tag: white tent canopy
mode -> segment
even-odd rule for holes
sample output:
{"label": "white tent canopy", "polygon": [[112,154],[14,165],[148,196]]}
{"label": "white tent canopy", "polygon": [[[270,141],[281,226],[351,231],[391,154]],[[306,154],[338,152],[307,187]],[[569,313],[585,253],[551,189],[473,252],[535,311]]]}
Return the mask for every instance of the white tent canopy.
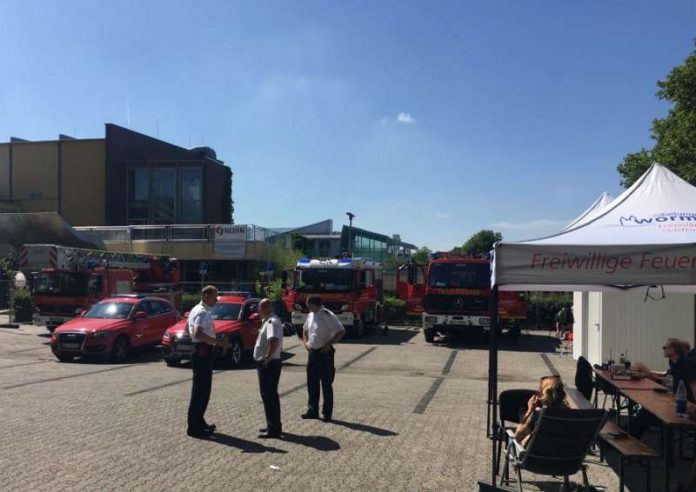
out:
{"label": "white tent canopy", "polygon": [[588,209],[562,229],[561,232],[569,230],[585,224],[593,220],[596,216],[600,214],[603,209],[611,203],[615,199],[607,192],[603,192],[590,206]]}
{"label": "white tent canopy", "polygon": [[654,285],[669,291],[696,292],[696,187],[689,184],[661,165],[655,163],[636,183],[607,205],[600,207],[594,206],[558,234],[539,239],[517,242],[502,242],[495,244],[492,283],[502,290],[542,290],[591,291],[619,289]]}

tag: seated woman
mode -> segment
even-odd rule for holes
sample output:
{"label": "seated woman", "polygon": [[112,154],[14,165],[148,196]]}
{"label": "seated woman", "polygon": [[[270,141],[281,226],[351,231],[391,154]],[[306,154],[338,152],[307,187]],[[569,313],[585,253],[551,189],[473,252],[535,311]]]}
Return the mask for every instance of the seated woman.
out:
{"label": "seated woman", "polygon": [[515,440],[524,446],[526,446],[536,425],[542,408],[546,407],[550,408],[567,407],[565,389],[560,376],[547,376],[540,379],[538,394],[533,396],[529,399],[527,411],[515,431]]}

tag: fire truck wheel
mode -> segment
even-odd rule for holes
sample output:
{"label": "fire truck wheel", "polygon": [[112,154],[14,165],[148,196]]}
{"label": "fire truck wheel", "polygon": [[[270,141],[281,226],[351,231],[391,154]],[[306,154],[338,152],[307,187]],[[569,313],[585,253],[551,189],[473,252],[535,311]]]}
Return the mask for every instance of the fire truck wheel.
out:
{"label": "fire truck wheel", "polygon": [[61,362],[71,362],[74,360],[74,356],[70,355],[58,354],[56,354],[56,358]]}
{"label": "fire truck wheel", "polygon": [[121,363],[127,360],[129,356],[130,352],[130,344],[127,336],[121,335],[114,341],[111,352],[111,363]]}
{"label": "fire truck wheel", "polygon": [[355,338],[362,338],[364,335],[364,330],[365,324],[363,319],[362,316],[361,317],[355,318],[352,333]]}
{"label": "fire truck wheel", "polygon": [[427,328],[423,330],[424,336],[425,339],[427,343],[433,343],[435,339],[435,332],[434,330],[430,328],[430,329]]}
{"label": "fire truck wheel", "polygon": [[230,346],[227,359],[230,366],[235,367],[240,365],[242,361],[243,357],[243,347],[241,341],[236,338],[231,340],[230,341]]}
{"label": "fire truck wheel", "polygon": [[176,367],[180,366],[181,360],[177,358],[165,358],[165,362],[167,366],[172,367]]}

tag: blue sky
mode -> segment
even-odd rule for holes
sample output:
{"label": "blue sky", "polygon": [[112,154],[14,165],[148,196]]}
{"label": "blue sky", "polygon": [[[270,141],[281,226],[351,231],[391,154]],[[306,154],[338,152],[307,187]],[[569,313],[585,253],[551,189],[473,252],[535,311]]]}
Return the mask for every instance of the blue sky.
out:
{"label": "blue sky", "polygon": [[235,221],[266,226],[293,226],[332,217],[338,227],[349,209],[356,214],[356,225],[437,249],[452,248],[483,227],[501,230],[506,238],[519,239],[553,232],[584,210],[602,191],[621,192],[616,167],[624,154],[648,145],[650,121],[666,112],[666,105],[655,98],[656,82],[690,53],[696,33],[696,2],[600,1],[412,1],[86,2],[5,2],[0,3],[0,138],[50,139],[63,132],[79,137],[101,137],[104,122],[114,122],[186,147],[203,144],[212,146],[234,172]]}

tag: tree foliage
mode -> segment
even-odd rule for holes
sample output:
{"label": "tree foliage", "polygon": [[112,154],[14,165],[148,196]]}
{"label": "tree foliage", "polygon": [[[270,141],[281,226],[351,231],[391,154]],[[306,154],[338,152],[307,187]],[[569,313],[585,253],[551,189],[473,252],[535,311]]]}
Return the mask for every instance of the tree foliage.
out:
{"label": "tree foliage", "polygon": [[415,263],[424,264],[428,263],[430,256],[432,252],[429,248],[424,246],[425,247],[418,248],[416,252],[413,254],[412,259]]}
{"label": "tree foliage", "polygon": [[486,254],[492,250],[495,243],[502,240],[502,233],[484,229],[474,234],[460,247],[455,247],[452,251],[456,253],[460,253],[469,255],[474,254]]}
{"label": "tree foliage", "polygon": [[632,185],[649,167],[653,163],[657,162],[664,165],[690,183],[696,185],[696,47],[683,63],[673,68],[665,80],[657,82],[658,89],[656,96],[660,99],[670,102],[671,106],[666,117],[653,119],[651,135],[656,144],[650,149],[643,148],[637,152],[627,154],[617,168],[621,176],[621,184],[625,187]]}

